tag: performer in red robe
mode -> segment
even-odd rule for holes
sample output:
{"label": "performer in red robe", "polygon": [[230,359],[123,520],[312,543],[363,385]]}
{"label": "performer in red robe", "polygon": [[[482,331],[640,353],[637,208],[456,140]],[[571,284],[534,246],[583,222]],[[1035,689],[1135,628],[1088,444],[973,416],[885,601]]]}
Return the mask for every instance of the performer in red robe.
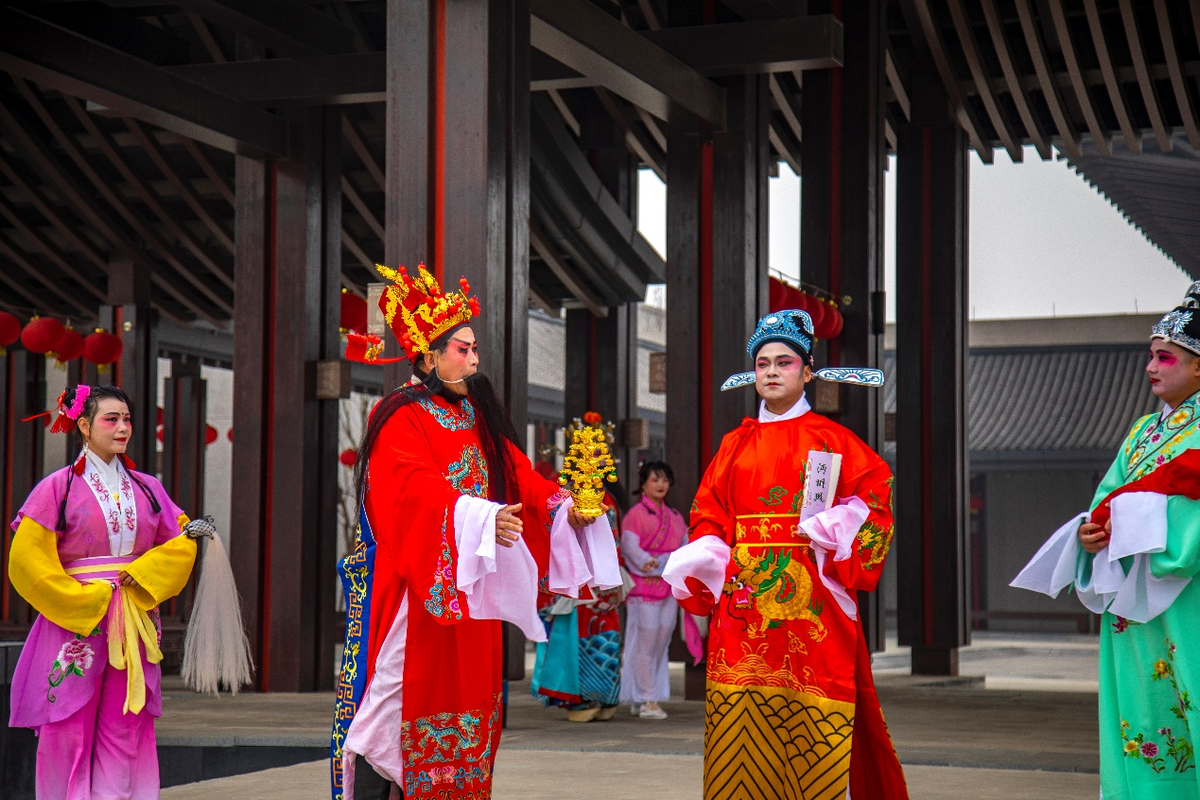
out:
{"label": "performer in red robe", "polygon": [[[537,475],[516,442],[512,423],[486,378],[477,372],[478,350],[469,321],[479,310],[464,279],[461,292],[444,294],[422,265],[416,278],[380,267],[392,281],[379,303],[414,367],[414,381],[388,394],[373,410],[359,455],[358,476],[363,501],[356,549],[341,565],[348,598],[348,624],[332,743],[333,796],[369,800],[390,795],[396,783],[407,799],[480,800],[490,797],[493,762],[501,731],[501,619],[517,625],[530,639],[545,640],[545,629],[536,611],[539,587],[575,596],[582,585],[606,588],[622,584],[608,522],[576,514],[567,491]],[[378,339],[352,338],[347,355],[378,363]]]}
{"label": "performer in red robe", "polygon": [[755,372],[732,376],[723,388],[755,384],[762,398],[759,415],[727,434],[702,479],[690,514],[690,543],[673,554],[663,575],[685,610],[713,615],[708,644],[704,792],[705,800],[844,800],[890,800],[908,798],[903,774],[886,728],[870,670],[870,658],[854,598],[858,590],[875,590],[893,534],[891,473],[882,459],[846,428],[811,411],[803,389],[813,377],[870,385],[883,383],[876,370],[811,369],[812,322],[804,311],[779,311],[761,320],[747,348],[755,360]]}

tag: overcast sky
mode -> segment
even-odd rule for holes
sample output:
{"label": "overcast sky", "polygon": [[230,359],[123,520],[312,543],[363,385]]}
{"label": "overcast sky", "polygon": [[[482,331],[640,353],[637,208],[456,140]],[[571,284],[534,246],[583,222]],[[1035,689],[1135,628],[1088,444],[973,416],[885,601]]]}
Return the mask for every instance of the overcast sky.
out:
{"label": "overcast sky", "polygon": [[[970,158],[970,313],[974,319],[1163,312],[1178,304],[1191,279],[1159,251],[1106,200],[1062,161],[1043,162],[1031,148],[1027,148],[1024,163],[1014,164],[998,150],[995,165],[983,165],[973,153]],[[799,234],[800,180],[783,164],[780,177],[771,180],[770,267],[794,279],[799,273]],[[654,247],[665,254],[665,186],[649,170],[642,170],[639,191],[639,228]],[[885,268],[889,295],[888,321],[894,320],[894,228],[895,168],[887,171]]]}

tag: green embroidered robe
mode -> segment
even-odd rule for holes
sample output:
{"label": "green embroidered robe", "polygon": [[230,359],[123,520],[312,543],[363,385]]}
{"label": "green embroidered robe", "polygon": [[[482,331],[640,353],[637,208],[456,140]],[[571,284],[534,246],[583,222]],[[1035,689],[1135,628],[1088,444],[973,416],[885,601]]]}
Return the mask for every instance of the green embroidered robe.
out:
{"label": "green embroidered robe", "polygon": [[[1200,581],[1191,581],[1165,611],[1141,624],[1107,612],[1103,613],[1099,669],[1099,714],[1101,761],[1101,797],[1105,800],[1176,800],[1200,797],[1200,779],[1194,749],[1200,717],[1189,691],[1200,690]],[[1171,412],[1143,417],[1134,426],[1094,496],[1093,509],[1113,491],[1147,475],[1189,449],[1200,447],[1200,412],[1195,395]],[[1153,577],[1193,578],[1200,569],[1200,502],[1175,494],[1166,502],[1166,547],[1163,552],[1146,554]],[[1095,557],[1081,551],[1077,567],[1076,584],[1086,583]],[[1127,573],[1130,558],[1121,559]]]}

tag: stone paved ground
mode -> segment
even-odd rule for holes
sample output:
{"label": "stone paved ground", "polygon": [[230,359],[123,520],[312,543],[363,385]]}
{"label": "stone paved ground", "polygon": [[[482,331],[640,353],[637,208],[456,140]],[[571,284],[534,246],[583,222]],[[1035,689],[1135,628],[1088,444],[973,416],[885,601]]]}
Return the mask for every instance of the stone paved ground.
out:
{"label": "stone paved ground", "polygon": [[[1093,799],[1098,795],[1095,675],[1096,639],[1087,637],[1023,637],[984,635],[962,653],[963,672],[982,676],[977,681],[939,681],[908,676],[906,652],[893,646],[875,658],[879,695],[915,800]],[[642,798],[651,792],[664,800],[699,798],[703,739],[703,703],[678,701],[665,705],[671,717],[662,723],[632,718],[623,708],[612,722],[581,725],[566,722],[562,711],[541,709],[528,695],[525,682],[510,686],[509,725],[503,736],[496,767],[495,800]],[[244,695],[216,700],[171,692],[159,728],[160,742],[222,744],[287,744],[313,746],[326,742],[331,695]],[[277,800],[326,797],[327,763],[314,763],[165,789],[164,800],[220,797],[224,800]]]}

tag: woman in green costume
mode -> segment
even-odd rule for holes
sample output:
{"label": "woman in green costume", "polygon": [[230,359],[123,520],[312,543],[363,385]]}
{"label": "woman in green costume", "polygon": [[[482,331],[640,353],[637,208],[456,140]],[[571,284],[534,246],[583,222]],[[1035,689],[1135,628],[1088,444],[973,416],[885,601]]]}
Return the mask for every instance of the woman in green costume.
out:
{"label": "woman in green costume", "polygon": [[1200,728],[1200,701],[1191,694],[1200,690],[1200,582],[1192,581],[1200,569],[1200,281],[1191,285],[1183,304],[1168,314],[1153,328],[1147,372],[1153,393],[1165,403],[1163,411],[1138,419],[1097,491],[1090,512],[1066,523],[1039,551],[1011,585],[1055,595],[1072,582],[1083,605],[1103,615],[1099,668],[1099,701],[1101,792],[1102,800],[1175,800],[1200,797],[1200,778],[1195,749]]}

